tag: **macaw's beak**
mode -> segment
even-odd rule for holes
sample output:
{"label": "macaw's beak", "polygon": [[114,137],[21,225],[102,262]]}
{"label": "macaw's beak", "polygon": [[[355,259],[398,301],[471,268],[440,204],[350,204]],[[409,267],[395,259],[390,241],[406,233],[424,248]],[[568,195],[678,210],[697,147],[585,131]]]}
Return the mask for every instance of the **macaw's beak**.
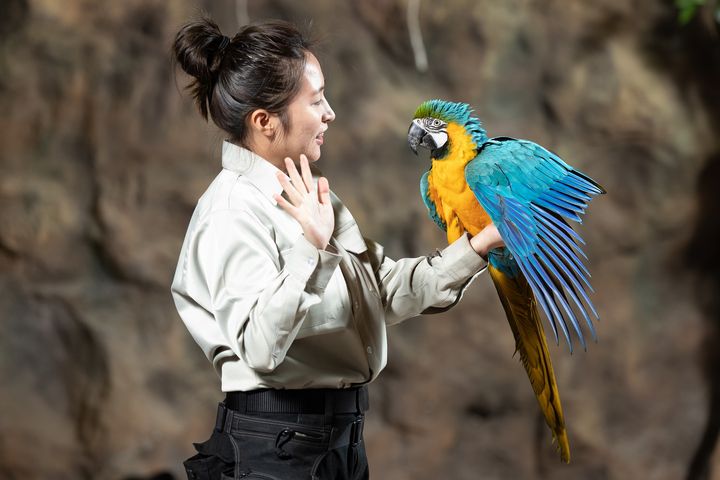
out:
{"label": "macaw's beak", "polygon": [[413,152],[417,155],[417,147],[422,146],[432,150],[438,147],[435,144],[434,140],[419,123],[417,119],[412,122],[408,132],[408,143]]}

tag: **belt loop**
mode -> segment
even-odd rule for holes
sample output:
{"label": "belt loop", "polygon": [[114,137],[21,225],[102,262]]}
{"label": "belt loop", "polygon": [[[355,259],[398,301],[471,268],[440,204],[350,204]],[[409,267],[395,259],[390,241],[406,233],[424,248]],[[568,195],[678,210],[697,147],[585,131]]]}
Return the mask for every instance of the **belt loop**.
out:
{"label": "belt loop", "polygon": [[230,435],[233,431],[234,418],[235,416],[233,411],[231,410],[227,410],[224,424],[223,431]]}
{"label": "belt loop", "polygon": [[352,447],[356,447],[360,442],[362,438],[363,434],[363,429],[364,419],[361,415],[357,415],[355,419],[350,426],[350,438],[349,442]]}
{"label": "belt loop", "polygon": [[216,432],[222,432],[224,428],[227,412],[227,408],[224,403],[220,402],[218,406],[216,418],[215,429]]}

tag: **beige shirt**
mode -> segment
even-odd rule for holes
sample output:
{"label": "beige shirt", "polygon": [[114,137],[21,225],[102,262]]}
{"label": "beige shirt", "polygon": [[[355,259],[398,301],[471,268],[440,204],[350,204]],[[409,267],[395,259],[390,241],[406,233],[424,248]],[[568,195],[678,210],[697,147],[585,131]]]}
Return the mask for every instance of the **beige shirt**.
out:
{"label": "beige shirt", "polygon": [[436,255],[393,261],[385,256],[381,245],[363,238],[353,216],[331,191],[336,226],[328,250],[319,250],[305,239],[298,222],[278,206],[271,195],[282,192],[275,166],[246,149],[224,141],[222,157],[223,168],[199,200],[188,228],[171,288],[177,310],[188,329],[222,379],[222,391],[268,388],[341,388],[374,380],[387,363],[386,327],[419,314],[446,310],[460,299],[463,290],[487,265],[472,248],[466,234]]}

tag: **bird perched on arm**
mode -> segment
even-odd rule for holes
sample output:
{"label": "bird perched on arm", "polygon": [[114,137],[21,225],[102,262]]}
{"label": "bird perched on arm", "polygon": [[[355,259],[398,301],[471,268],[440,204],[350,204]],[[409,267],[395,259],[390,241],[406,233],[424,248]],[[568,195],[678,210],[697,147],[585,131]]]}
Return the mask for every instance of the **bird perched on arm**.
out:
{"label": "bird perched on arm", "polygon": [[446,232],[448,241],[452,242],[467,232],[474,235],[493,222],[506,245],[488,253],[488,268],[497,290],[516,342],[516,348],[548,425],[552,431],[563,461],[570,462],[570,450],[558,390],[538,309],[538,304],[548,317],[557,344],[559,326],[572,352],[571,327],[585,349],[586,343],[578,316],[582,316],[593,338],[597,340],[591,316],[599,317],[588,295],[592,290],[589,280],[590,274],[582,262],[584,241],[571,227],[567,220],[579,222],[592,197],[606,192],[601,186],[541,146],[530,141],[505,137],[489,138],[468,104],[436,100],[423,102],[416,111],[408,133],[408,142],[416,155],[418,146],[430,149],[431,167],[421,178],[421,194],[431,219]]}

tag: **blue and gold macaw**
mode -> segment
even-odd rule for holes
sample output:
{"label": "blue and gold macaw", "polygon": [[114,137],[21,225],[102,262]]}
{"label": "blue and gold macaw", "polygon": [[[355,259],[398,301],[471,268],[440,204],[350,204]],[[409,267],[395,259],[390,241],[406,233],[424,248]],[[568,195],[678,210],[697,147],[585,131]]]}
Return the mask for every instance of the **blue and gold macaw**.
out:
{"label": "blue and gold macaw", "polygon": [[453,242],[467,231],[474,235],[493,222],[507,246],[491,250],[488,255],[488,269],[498,292],[516,342],[516,348],[545,418],[552,432],[563,461],[570,462],[570,450],[558,390],[538,309],[538,303],[547,316],[558,344],[558,324],[572,352],[569,322],[585,349],[586,343],[578,318],[582,316],[593,338],[597,340],[591,316],[599,317],[588,295],[592,290],[589,280],[590,275],[580,257],[587,258],[581,248],[585,241],[570,226],[566,220],[579,222],[592,196],[606,192],[596,182],[568,165],[556,155],[533,142],[506,137],[489,138],[468,104],[432,100],[422,103],[416,111],[408,133],[409,144],[416,155],[418,146],[429,148],[431,155],[431,168],[421,178],[421,194],[431,219],[446,232],[448,241]]}

